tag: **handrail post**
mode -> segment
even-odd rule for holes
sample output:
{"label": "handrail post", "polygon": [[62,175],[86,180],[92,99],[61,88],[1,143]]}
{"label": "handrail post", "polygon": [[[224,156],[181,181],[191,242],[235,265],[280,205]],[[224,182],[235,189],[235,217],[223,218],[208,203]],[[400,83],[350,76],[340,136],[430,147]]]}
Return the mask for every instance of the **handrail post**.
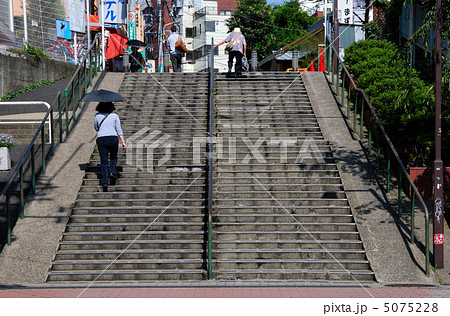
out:
{"label": "handrail post", "polygon": [[210,80],[209,103],[209,137],[210,135],[209,144],[209,156],[208,171],[209,175],[208,186],[208,279],[212,280],[212,205],[213,183],[212,185],[213,177],[213,113],[213,100],[214,78],[214,40],[212,37],[211,42],[211,51],[210,74]]}
{"label": "handrail post", "polygon": [[358,94],[356,90],[357,89],[354,89],[355,99],[354,104],[354,108],[353,126],[354,126],[353,128],[356,135],[357,132],[356,126],[357,122],[357,110],[358,98]]}
{"label": "handrail post", "polygon": [[388,194],[390,192],[391,176],[391,152],[392,151],[388,150],[388,154],[387,169],[387,190]]}
{"label": "handrail post", "polygon": [[415,237],[415,193],[411,190],[410,189],[411,195],[411,243],[414,243]]}
{"label": "handrail post", "polygon": [[50,112],[50,127],[48,128],[51,128],[50,134],[51,150],[51,155],[53,156],[55,152],[54,137],[54,120],[53,116],[54,110],[53,112],[53,107],[52,105]]}
{"label": "handrail post", "polygon": [[75,86],[73,82],[72,83],[72,112],[73,117],[72,118],[74,122],[76,121],[75,110]]}
{"label": "handrail post", "polygon": [[363,139],[364,134],[363,136],[364,113],[364,108],[365,100],[363,94],[362,97],[362,102],[361,107],[360,124],[360,138]]}
{"label": "handrail post", "polygon": [[62,120],[62,116],[61,99],[61,91],[58,91],[58,104],[59,122],[59,127],[60,139],[60,143],[64,142],[63,141],[63,135]]}
{"label": "handrail post", "polygon": [[41,140],[42,158],[42,173],[45,174],[46,172],[46,155],[45,151],[46,147],[45,142],[45,128],[42,128],[41,133]]}
{"label": "handrail post", "polygon": [[6,201],[7,219],[7,243],[10,247],[11,243],[12,227],[11,213],[10,200],[10,188],[8,188],[6,192]]}
{"label": "handrail post", "polygon": [[66,87],[65,92],[65,111],[66,123],[65,121],[66,128],[65,135],[66,133],[66,138],[67,138],[69,130],[69,126],[68,109],[68,90]]}
{"label": "handrail post", "polygon": [[36,177],[35,170],[35,155],[34,150],[35,152],[35,147],[34,142],[31,147],[31,166],[32,180],[31,178],[32,186],[32,195],[35,195],[35,175]]}
{"label": "handrail post", "polygon": [[402,216],[402,177],[403,173],[401,168],[399,168],[399,175],[398,192],[398,215],[401,216]]}
{"label": "handrail post", "polygon": [[20,218],[23,219],[24,217],[24,191],[23,180],[24,176],[23,171],[23,165],[21,165],[19,171],[19,177],[20,187],[19,191],[20,205]]}

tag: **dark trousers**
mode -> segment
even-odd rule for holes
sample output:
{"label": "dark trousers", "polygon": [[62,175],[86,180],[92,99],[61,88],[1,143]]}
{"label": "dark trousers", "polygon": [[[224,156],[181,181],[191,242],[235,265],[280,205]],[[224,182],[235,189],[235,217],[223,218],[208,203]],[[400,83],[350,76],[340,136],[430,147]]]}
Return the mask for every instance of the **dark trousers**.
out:
{"label": "dark trousers", "polygon": [[233,65],[233,61],[234,57],[236,59],[235,72],[238,76],[239,75],[242,73],[242,62],[243,54],[239,51],[230,51],[229,53],[228,68],[230,72],[231,70]]}
{"label": "dark trousers", "polygon": [[[116,169],[117,162],[118,144],[118,136],[105,136],[97,138],[97,143],[100,156],[100,166],[102,177],[101,184],[108,184],[109,174],[114,174]],[[108,154],[109,155],[110,165],[108,169]]]}
{"label": "dark trousers", "polygon": [[171,54],[170,57],[171,62],[172,60],[173,71],[176,72],[181,72],[181,66],[182,58],[182,54]]}

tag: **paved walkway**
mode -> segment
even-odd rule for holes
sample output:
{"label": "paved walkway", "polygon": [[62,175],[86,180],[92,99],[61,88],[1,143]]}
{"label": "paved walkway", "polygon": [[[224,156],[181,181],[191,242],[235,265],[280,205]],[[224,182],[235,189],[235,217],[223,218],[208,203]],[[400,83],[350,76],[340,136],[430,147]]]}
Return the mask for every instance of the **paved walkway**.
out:
{"label": "paved walkway", "polygon": [[24,289],[18,288],[0,290],[0,298],[96,298],[450,298],[450,287],[378,287],[372,288],[350,287],[231,287],[193,287],[187,288],[167,287],[116,287],[87,288],[28,288]]}

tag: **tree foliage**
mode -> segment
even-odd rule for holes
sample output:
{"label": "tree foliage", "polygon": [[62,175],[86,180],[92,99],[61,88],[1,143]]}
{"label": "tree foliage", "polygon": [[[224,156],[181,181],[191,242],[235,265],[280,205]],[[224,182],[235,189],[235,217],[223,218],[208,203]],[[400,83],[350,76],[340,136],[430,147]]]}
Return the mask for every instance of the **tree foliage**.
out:
{"label": "tree foliage", "polygon": [[265,0],[237,0],[238,4],[237,8],[226,24],[231,32],[235,27],[240,27],[242,32],[246,38],[248,51],[256,50],[260,59],[267,57],[272,51],[277,50],[308,33],[310,26],[318,19],[307,16],[309,15],[300,9],[300,5],[298,1],[288,1],[281,5],[272,6],[267,4]]}
{"label": "tree foliage", "polygon": [[346,62],[355,80],[357,86],[365,90],[380,119],[388,134],[396,146],[400,148],[406,148],[410,155],[410,159],[419,164],[431,164],[431,152],[433,145],[434,94],[432,85],[427,84],[419,78],[418,72],[409,67],[407,61],[400,57],[400,52],[393,43],[385,41],[366,40],[354,43],[345,50]]}

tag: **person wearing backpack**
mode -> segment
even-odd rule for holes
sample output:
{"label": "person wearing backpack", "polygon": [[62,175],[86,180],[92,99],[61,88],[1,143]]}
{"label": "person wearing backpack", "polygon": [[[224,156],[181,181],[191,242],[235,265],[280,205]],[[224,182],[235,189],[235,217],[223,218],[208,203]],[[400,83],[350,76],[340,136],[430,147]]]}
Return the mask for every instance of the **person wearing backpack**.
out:
{"label": "person wearing backpack", "polygon": [[167,42],[169,48],[170,58],[171,62],[172,60],[173,71],[176,72],[182,72],[181,67],[183,52],[182,52],[176,48],[176,42],[180,40],[185,44],[183,37],[177,32],[177,28],[174,24],[173,26],[172,24],[171,29],[172,34],[168,37]]}
{"label": "person wearing backpack", "polygon": [[[119,138],[122,144],[122,149],[126,150],[126,146],[121,127],[119,116],[113,112],[115,108],[113,102],[100,102],[96,108],[97,113],[94,118],[94,127],[97,132],[97,136],[96,141],[100,155],[101,185],[104,193],[108,191],[108,183],[109,177],[113,181],[118,180],[118,175],[116,171],[118,147]],[[108,168],[108,157],[109,155],[110,164]]]}
{"label": "person wearing backpack", "polygon": [[235,78],[242,77],[242,59],[246,54],[247,44],[244,36],[241,32],[240,28],[236,27],[226,38],[214,46],[213,50],[222,44],[227,43],[225,50],[227,51],[229,55],[228,66],[228,70],[227,77],[231,77],[231,71],[233,64],[233,59],[236,59],[235,70]]}

